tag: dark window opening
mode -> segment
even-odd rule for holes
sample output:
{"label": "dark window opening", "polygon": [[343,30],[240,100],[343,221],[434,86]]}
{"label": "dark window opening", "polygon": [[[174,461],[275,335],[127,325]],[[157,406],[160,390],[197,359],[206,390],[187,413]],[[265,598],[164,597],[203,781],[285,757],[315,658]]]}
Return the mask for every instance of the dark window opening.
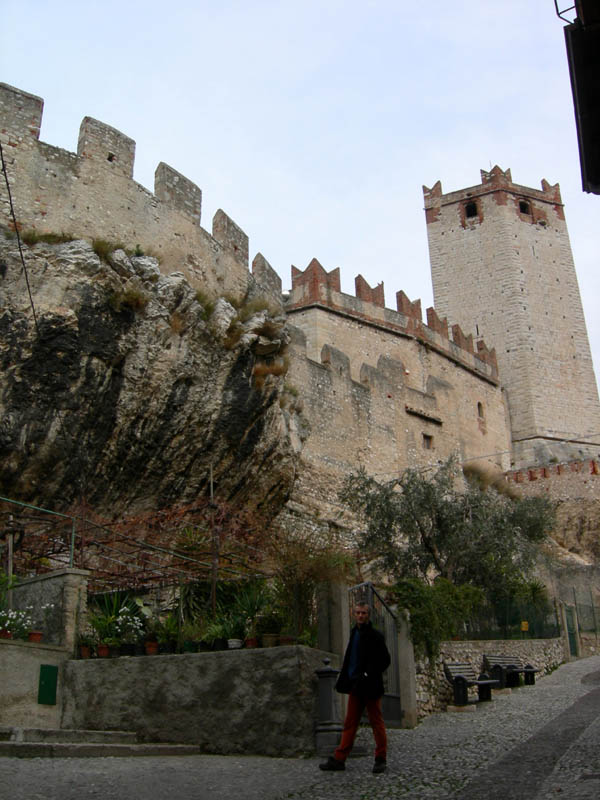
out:
{"label": "dark window opening", "polygon": [[433,449],[433,436],[423,433],[422,436],[423,448],[426,449]]}
{"label": "dark window opening", "polygon": [[477,217],[478,215],[477,203],[473,201],[466,204],[465,209],[465,214],[466,218],[470,218]]}
{"label": "dark window opening", "polygon": [[481,402],[477,402],[477,409],[479,418],[483,419],[484,417],[484,412],[483,405]]}
{"label": "dark window opening", "polygon": [[522,200],[520,201],[519,202],[519,211],[524,214],[530,215],[531,213],[531,209],[530,204],[526,201]]}
{"label": "dark window opening", "polygon": [[113,153],[109,153],[107,157],[107,159],[109,162],[113,162],[115,160],[115,156]]}

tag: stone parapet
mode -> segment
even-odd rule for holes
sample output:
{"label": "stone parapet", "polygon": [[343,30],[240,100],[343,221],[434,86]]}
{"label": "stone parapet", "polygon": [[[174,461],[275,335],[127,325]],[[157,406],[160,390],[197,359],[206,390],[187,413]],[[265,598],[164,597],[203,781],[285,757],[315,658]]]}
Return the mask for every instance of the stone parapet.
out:
{"label": "stone parapet", "polygon": [[[182,271],[193,285],[219,293],[244,294],[248,284],[248,236],[220,209],[214,217],[212,234],[200,227],[202,192],[194,183],[166,164],[160,162],[155,175],[154,194],[133,180],[135,141],[101,121],[86,116],[81,124],[76,154],[39,141],[43,107],[42,99],[0,82],[0,136],[19,229],[42,233],[68,234],[78,238],[101,238],[133,249],[138,247],[159,257],[162,272]],[[0,197],[0,223],[14,227],[7,197],[3,193]]]}
{"label": "stone parapet", "polygon": [[482,340],[478,345],[477,354],[474,349],[472,336],[465,336],[458,324],[452,327],[452,339],[448,338],[448,320],[439,320],[433,308],[427,309],[428,326],[421,321],[421,300],[411,301],[402,290],[397,293],[397,311],[384,306],[383,283],[372,289],[360,274],[356,279],[356,297],[341,292],[339,268],[327,273],[317,260],[313,259],[303,272],[292,266],[292,291],[285,311],[292,316],[300,311],[314,307],[333,313],[347,316],[363,323],[398,335],[416,339],[468,370],[474,371],[484,379],[497,383],[498,375],[495,351],[488,348]]}

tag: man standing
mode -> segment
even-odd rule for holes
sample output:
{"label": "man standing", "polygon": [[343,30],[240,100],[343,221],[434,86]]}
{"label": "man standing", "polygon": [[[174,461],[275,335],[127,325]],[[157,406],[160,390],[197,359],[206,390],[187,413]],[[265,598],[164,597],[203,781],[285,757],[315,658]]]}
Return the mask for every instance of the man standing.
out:
{"label": "man standing", "polygon": [[349,694],[347,711],[340,743],[335,752],[327,761],[319,765],[320,769],[328,771],[339,771],[345,769],[345,761],[351,751],[362,715],[366,709],[373,732],[376,746],[373,773],[377,774],[386,771],[387,737],[381,710],[381,698],[384,693],[382,673],[388,668],[391,659],[382,634],[373,627],[370,618],[370,606],[364,602],[357,602],[353,612],[356,623],[352,630],[336,686],[337,692]]}

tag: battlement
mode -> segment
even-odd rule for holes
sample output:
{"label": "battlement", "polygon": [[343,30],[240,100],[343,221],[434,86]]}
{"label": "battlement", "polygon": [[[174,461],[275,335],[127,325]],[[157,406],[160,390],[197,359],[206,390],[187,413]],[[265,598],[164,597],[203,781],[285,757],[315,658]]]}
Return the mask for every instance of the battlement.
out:
{"label": "battlement", "polygon": [[[542,178],[540,190],[513,183],[510,168],[505,170],[496,165],[490,171],[480,170],[481,180],[480,184],[456,191],[444,194],[439,180],[430,188],[424,185],[423,189],[426,217],[428,225],[438,220],[440,211],[443,206],[458,204],[465,206],[470,203],[475,207],[466,213],[467,217],[483,219],[481,208],[477,206],[477,199],[486,195],[493,195],[494,201],[499,205],[512,205],[522,220],[532,222],[547,221],[548,204],[551,206],[558,219],[565,221],[559,183],[552,185]],[[464,215],[461,220],[464,224]]]}
{"label": "battlement", "polygon": [[[0,132],[18,223],[22,229],[33,229],[39,232],[66,232],[74,235],[122,242],[133,247],[137,245],[158,255],[164,271],[182,270],[193,285],[201,283],[221,292],[243,292],[249,279],[248,266],[249,251],[248,238],[242,229],[220,209],[214,215],[211,234],[201,228],[202,191],[194,183],[162,161],[156,169],[153,194],[134,181],[135,142],[123,133],[100,121],[86,116],[81,123],[76,154],[45,143],[39,140],[44,104],[41,98],[0,82]],[[5,224],[12,225],[7,198],[0,192],[0,216]]]}
{"label": "battlement", "polygon": [[600,475],[600,462],[595,459],[580,460],[551,464],[534,468],[515,470],[505,473],[505,477],[508,482],[520,483],[533,482],[542,479],[551,479],[556,476],[565,475],[576,473],[583,475],[589,475],[596,476]]}
{"label": "battlement", "polygon": [[421,300],[411,301],[403,291],[396,292],[397,310],[387,309],[384,302],[384,286],[382,282],[373,289],[361,275],[355,278],[356,296],[341,293],[339,268],[329,272],[314,258],[303,272],[292,266],[292,291],[285,311],[291,315],[313,307],[340,314],[397,335],[416,339],[469,369],[474,370],[488,379],[497,382],[498,376],[495,349],[489,349],[483,341],[479,341],[475,352],[472,335],[466,336],[458,325],[452,325],[452,339],[450,339],[448,321],[440,319],[433,308],[427,308],[427,326],[422,322]]}

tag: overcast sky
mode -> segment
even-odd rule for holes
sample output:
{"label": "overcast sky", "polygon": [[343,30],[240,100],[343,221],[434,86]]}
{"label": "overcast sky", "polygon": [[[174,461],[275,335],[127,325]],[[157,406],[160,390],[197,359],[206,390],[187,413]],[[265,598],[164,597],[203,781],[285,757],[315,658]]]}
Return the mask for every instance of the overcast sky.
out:
{"label": "overcast sky", "polygon": [[441,179],[444,192],[480,183],[480,168],[511,167],[514,182],[540,189],[541,178],[560,183],[595,364],[600,368],[599,196],[583,194],[562,23],[555,15],[553,0],[434,0],[412,3],[405,0],[253,0],[91,1],[1,0],[0,80],[45,98],[41,139],[75,152],[80,122],[86,114],[112,125],[137,141],[135,179],[152,190],[155,166],[163,160],[198,185],[203,191],[203,226],[210,231],[213,213],[221,207],[249,234],[251,257],[260,250],[290,287],[290,264],[303,269],[316,256],[326,269],[341,267],[343,291],[354,293],[354,277],[360,272],[372,286],[384,280],[387,306],[393,307],[397,289],[428,306],[433,304],[421,187]]}

